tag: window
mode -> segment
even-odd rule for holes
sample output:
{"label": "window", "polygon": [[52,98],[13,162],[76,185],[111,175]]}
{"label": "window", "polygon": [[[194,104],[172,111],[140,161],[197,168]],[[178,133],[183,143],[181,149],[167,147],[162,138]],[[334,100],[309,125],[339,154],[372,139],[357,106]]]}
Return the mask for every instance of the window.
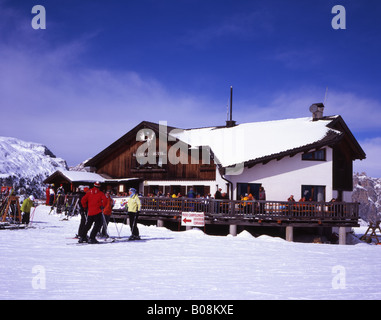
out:
{"label": "window", "polygon": [[255,183],[237,183],[237,198],[235,199],[240,200],[242,196],[243,198],[247,192],[247,194],[250,194],[250,192],[257,201],[259,198],[259,189],[261,186],[261,184]]}
{"label": "window", "polygon": [[[148,158],[148,154],[147,152],[140,154],[140,155],[141,159],[140,160],[144,162],[142,163],[141,164],[138,160],[137,154],[133,152],[133,156],[131,158],[131,168],[134,170],[148,171],[151,170],[165,170],[167,165],[163,164],[163,157],[160,153],[155,153],[151,159]],[[153,163],[149,162],[150,159]],[[152,159],[155,159],[154,163]]]}
{"label": "window", "polygon": [[325,161],[326,159],[326,151],[325,149],[321,149],[319,150],[315,150],[317,151],[302,154],[302,160],[319,161]]}
{"label": "window", "polygon": [[301,198],[305,197],[305,201],[325,202],[325,186],[304,185],[303,186],[302,184],[301,191]]}

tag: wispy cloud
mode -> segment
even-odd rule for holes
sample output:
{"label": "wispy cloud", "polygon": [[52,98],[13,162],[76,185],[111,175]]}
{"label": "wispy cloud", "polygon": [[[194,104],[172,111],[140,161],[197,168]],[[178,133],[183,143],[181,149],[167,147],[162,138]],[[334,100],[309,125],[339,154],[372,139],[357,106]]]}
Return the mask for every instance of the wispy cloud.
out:
{"label": "wispy cloud", "polygon": [[[70,42],[53,46],[44,40],[44,37],[37,36],[37,44],[30,46],[32,30],[15,30],[13,40],[5,42],[0,39],[0,95],[1,117],[9,121],[4,121],[0,129],[0,135],[13,136],[46,144],[57,155],[66,159],[70,164],[74,164],[94,155],[143,120],[157,121],[167,120],[169,124],[179,126],[205,124],[213,113],[214,102],[202,97],[194,97],[184,93],[171,91],[160,83],[157,79],[143,77],[136,71],[113,71],[87,67],[85,63],[86,55],[90,53],[92,36],[82,35]],[[199,119],[201,113],[207,117]]]}
{"label": "wispy cloud", "polygon": [[303,70],[316,68],[316,66],[320,65],[324,59],[324,55],[321,54],[317,48],[298,48],[300,49],[292,48],[294,49],[286,48],[282,49],[278,48],[275,53],[270,54],[267,58],[282,63],[286,68],[291,69],[301,69]]}
{"label": "wispy cloud", "polygon": [[354,166],[354,172],[366,172],[368,176],[377,178],[381,178],[381,164],[380,160],[381,156],[381,137],[376,137],[374,138],[361,141],[359,142],[366,153],[367,157],[365,160],[359,161],[355,161]]}
{"label": "wispy cloud", "polygon": [[208,47],[218,41],[225,41],[231,39],[249,40],[265,33],[271,33],[273,30],[273,26],[271,23],[271,17],[266,10],[257,9],[257,10],[249,12],[236,13],[230,16],[225,17],[223,20],[212,19],[208,23],[189,30],[184,36],[182,40],[182,43],[200,48]]}
{"label": "wispy cloud", "polygon": [[[0,1],[0,9],[6,13],[0,21],[0,34],[7,35],[0,38],[0,103],[2,122],[0,129],[0,135],[17,137],[23,139],[44,143],[58,156],[65,158],[71,164],[76,164],[96,154],[143,120],[154,121],[166,120],[168,125],[186,128],[203,126],[222,125],[226,119],[227,95],[220,97],[209,95],[201,96],[179,91],[165,85],[159,78],[144,76],[137,70],[110,70],[88,66],[86,62],[87,56],[97,54],[92,51],[92,44],[97,38],[97,34],[75,34],[71,40],[65,42],[49,41],[49,35],[33,30],[28,19],[20,16],[16,11],[1,7],[4,2]],[[310,116],[309,107],[313,102],[323,102],[325,89],[307,85],[305,87],[284,91],[276,90],[269,95],[258,98],[249,92],[239,97],[235,97],[233,116],[239,123]],[[381,102],[352,92],[345,92],[330,88],[325,115],[341,114],[353,133],[379,130],[379,119],[381,119]],[[272,32],[268,17],[263,15],[259,18],[259,12],[236,14],[224,21],[213,22],[190,33],[188,41],[202,45],[231,36],[238,37],[252,36],[261,31]],[[376,139],[369,142],[365,141],[365,151],[371,159],[373,153],[379,155],[377,147],[380,141]],[[286,52],[279,58],[286,62],[298,59],[298,53]],[[372,136],[381,136],[380,132]]]}
{"label": "wispy cloud", "polygon": [[[136,71],[114,71],[90,68],[81,63],[89,52],[91,37],[82,36],[74,41],[52,47],[40,39],[39,45],[40,51],[32,50],[27,45],[23,46],[21,41],[17,44],[4,46],[0,53],[0,73],[5,76],[0,78],[0,102],[2,110],[2,117],[16,120],[3,123],[0,135],[10,135],[26,139],[32,135],[34,141],[44,143],[60,156],[74,164],[94,155],[118,138],[142,120],[154,121],[167,120],[169,125],[187,128],[223,124],[226,116],[225,110],[226,100],[225,96],[219,100],[209,96],[197,97],[185,92],[176,92],[167,87],[157,79],[144,77]],[[235,101],[234,117],[239,123],[310,116],[308,108],[313,102],[321,102],[324,98],[325,88],[308,87],[286,92],[276,92],[260,101],[248,95],[246,101]],[[367,130],[379,128],[379,120],[381,116],[381,106],[379,101],[361,97],[353,93],[330,90],[326,106],[325,115],[340,114],[352,130]],[[18,110],[17,119],[14,110]]]}
{"label": "wispy cloud", "polygon": [[[299,117],[310,116],[309,108],[311,104],[324,101],[326,88],[320,87],[309,86],[287,91],[276,91],[266,98],[259,101],[254,97],[250,101],[236,102],[240,103],[241,109],[236,114],[240,121],[247,119],[252,119],[252,121],[258,121]],[[351,92],[345,92],[333,89],[328,91],[327,102],[326,100],[324,115],[341,115],[349,126],[351,130],[360,132],[380,130],[381,108],[381,102],[377,100],[361,96]]]}

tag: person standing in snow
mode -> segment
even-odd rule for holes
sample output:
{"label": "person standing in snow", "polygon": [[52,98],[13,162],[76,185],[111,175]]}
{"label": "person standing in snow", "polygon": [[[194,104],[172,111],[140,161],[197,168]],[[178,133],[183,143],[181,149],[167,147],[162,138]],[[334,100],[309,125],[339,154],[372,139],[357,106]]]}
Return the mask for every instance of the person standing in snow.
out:
{"label": "person standing in snow", "polygon": [[31,197],[25,199],[22,204],[21,208],[22,216],[22,223],[25,224],[29,224],[30,220],[30,215],[31,209],[34,205],[34,201],[35,199],[33,195],[29,196]]}
{"label": "person standing in snow", "polygon": [[46,189],[46,205],[49,205],[50,197],[50,186],[48,185]]}
{"label": "person standing in snow", "polygon": [[65,191],[62,184],[61,184],[59,188],[57,190],[57,213],[61,213],[65,203]]}
{"label": "person standing in snow", "polygon": [[52,185],[49,190],[50,194],[49,199],[49,205],[52,206],[53,206],[55,200],[55,196],[54,185]]}
{"label": "person standing in snow", "polygon": [[107,231],[107,227],[111,217],[112,212],[112,208],[114,204],[111,196],[111,192],[107,190],[106,195],[107,201],[103,211],[104,218],[102,232],[101,230],[101,235],[107,237],[108,235]]}
{"label": "person standing in snow", "polygon": [[[96,235],[100,230],[103,224],[102,209],[106,206],[107,200],[106,196],[100,189],[100,182],[95,182],[93,188],[81,199],[81,203],[83,207],[88,209],[88,214],[87,221],[84,227],[79,235],[79,243],[86,241],[92,244],[99,243],[96,239]],[[94,223],[94,226],[90,234],[90,239],[87,238],[87,233],[91,228]]]}
{"label": "person standing in snow", "polygon": [[128,203],[127,205],[131,231],[131,235],[129,239],[130,240],[140,240],[139,231],[137,225],[137,221],[141,208],[141,203],[136,190],[135,188],[130,188],[129,190],[129,194],[130,198],[128,199]]}
{"label": "person standing in snow", "polygon": [[81,217],[80,224],[78,230],[77,236],[79,239],[79,235],[82,234],[86,224],[87,220],[87,213],[81,202],[82,199],[85,195],[88,190],[88,187],[85,187],[81,186],[78,188],[77,195],[79,200],[78,203],[79,209],[79,213]]}

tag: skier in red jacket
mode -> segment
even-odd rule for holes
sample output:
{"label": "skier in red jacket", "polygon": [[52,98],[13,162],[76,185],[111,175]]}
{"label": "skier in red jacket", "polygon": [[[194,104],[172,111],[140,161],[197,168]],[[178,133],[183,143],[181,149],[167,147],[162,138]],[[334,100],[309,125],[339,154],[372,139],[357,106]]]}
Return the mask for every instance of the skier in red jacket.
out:
{"label": "skier in red jacket", "polygon": [[[79,235],[79,243],[86,241],[90,243],[98,243],[95,237],[100,230],[103,224],[102,210],[106,205],[107,199],[104,193],[100,189],[100,183],[96,182],[93,188],[88,191],[81,201],[83,207],[88,209],[87,221],[82,231]],[[90,238],[88,240],[87,233],[92,226],[94,222],[94,226],[90,234]]]}

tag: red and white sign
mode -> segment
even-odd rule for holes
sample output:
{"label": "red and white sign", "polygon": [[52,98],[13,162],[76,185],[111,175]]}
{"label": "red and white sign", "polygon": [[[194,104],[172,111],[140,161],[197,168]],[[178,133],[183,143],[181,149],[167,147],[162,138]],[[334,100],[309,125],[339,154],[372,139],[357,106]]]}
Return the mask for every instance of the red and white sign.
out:
{"label": "red and white sign", "polygon": [[205,225],[204,213],[202,212],[182,212],[181,223],[182,226],[189,226],[200,227],[204,227]]}

